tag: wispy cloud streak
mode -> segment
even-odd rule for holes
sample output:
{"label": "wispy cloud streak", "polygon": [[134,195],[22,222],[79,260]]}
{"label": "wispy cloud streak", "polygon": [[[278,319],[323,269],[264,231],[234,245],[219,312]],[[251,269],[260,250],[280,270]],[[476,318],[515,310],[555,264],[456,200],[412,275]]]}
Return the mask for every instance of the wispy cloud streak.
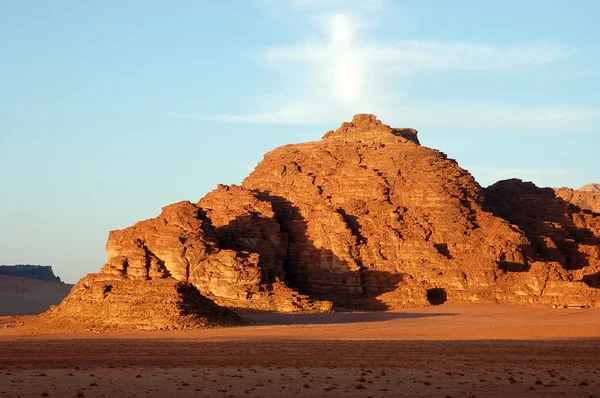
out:
{"label": "wispy cloud streak", "polygon": [[[525,130],[548,129],[561,129],[574,124],[584,128],[590,123],[600,121],[600,112],[593,109],[578,109],[570,107],[526,108],[495,104],[465,103],[450,105],[412,102],[408,94],[401,92],[402,80],[416,75],[459,72],[510,73],[527,71],[560,61],[574,53],[573,49],[547,43],[535,43],[516,46],[500,46],[479,43],[409,40],[382,42],[368,39],[370,27],[354,16],[361,12],[376,12],[384,6],[382,1],[358,2],[291,0],[288,4],[291,8],[309,10],[320,34],[314,39],[294,44],[271,47],[260,54],[261,61],[283,80],[281,92],[268,98],[257,98],[247,111],[239,114],[193,115],[188,114],[180,116],[205,120],[244,123],[299,124],[314,124],[337,123],[355,113],[374,113],[390,123],[397,121],[402,125],[411,125],[419,127],[441,126],[467,128],[519,128]],[[335,11],[344,4],[351,10],[343,12]]]}

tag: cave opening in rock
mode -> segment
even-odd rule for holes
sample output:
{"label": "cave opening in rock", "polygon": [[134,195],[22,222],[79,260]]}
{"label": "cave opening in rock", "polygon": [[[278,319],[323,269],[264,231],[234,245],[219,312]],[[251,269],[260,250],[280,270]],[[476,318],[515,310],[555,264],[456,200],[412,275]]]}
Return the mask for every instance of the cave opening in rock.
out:
{"label": "cave opening in rock", "polygon": [[447,294],[445,289],[441,288],[433,288],[427,290],[427,298],[428,302],[432,305],[440,305],[446,302],[447,300]]}

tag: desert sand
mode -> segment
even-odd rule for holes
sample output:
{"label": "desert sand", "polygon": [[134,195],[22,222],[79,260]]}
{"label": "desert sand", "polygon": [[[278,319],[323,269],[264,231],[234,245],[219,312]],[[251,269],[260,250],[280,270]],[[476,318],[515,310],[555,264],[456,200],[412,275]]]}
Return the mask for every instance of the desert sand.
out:
{"label": "desert sand", "polygon": [[243,315],[253,326],[189,331],[55,334],[25,334],[16,329],[3,329],[0,333],[0,397],[176,397],[517,397],[600,397],[600,309],[559,309],[477,304],[446,304],[437,307],[374,313],[290,314],[251,313]]}

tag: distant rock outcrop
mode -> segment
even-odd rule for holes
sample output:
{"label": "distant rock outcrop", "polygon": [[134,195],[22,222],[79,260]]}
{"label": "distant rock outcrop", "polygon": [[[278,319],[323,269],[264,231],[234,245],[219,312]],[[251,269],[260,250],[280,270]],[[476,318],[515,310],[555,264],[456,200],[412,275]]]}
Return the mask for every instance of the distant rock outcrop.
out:
{"label": "distant rock outcrop", "polygon": [[578,189],[579,192],[589,192],[600,193],[600,184],[592,183],[590,184],[585,185]]}
{"label": "distant rock outcrop", "polygon": [[[594,188],[597,184],[591,184],[585,186],[578,190],[574,190],[569,188],[565,188],[555,189],[556,195],[568,202],[578,207],[582,210],[586,210],[600,214],[600,191],[595,191]],[[584,187],[588,187],[587,189],[583,190]]]}
{"label": "distant rock outcrop", "polygon": [[416,130],[390,128],[371,115],[358,115],[334,131],[328,131],[321,141],[282,146],[268,153],[240,186],[220,186],[196,203],[181,202],[165,207],[159,216],[110,233],[107,245],[108,261],[99,273],[84,278],[62,304],[41,317],[66,326],[71,318],[88,328],[101,324],[103,328],[171,328],[240,323],[232,314],[212,303],[235,309],[294,312],[299,311],[328,311],[337,307],[353,309],[379,310],[453,302],[494,302],[545,305],[561,304],[600,306],[598,215],[573,204],[574,199],[518,180],[503,181],[483,190],[470,174],[443,153],[420,145]]}
{"label": "distant rock outcrop", "polygon": [[51,266],[33,265],[27,265],[21,264],[19,265],[0,265],[0,274],[25,278],[35,279],[43,281],[56,282],[62,282],[60,278],[54,274]]}

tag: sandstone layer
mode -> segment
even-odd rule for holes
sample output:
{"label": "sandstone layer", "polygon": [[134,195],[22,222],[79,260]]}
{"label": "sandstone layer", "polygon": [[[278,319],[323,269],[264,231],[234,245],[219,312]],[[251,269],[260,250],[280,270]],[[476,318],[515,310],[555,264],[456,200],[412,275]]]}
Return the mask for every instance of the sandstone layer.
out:
{"label": "sandstone layer", "polygon": [[[166,206],[159,216],[109,234],[107,245],[108,261],[99,273],[83,279],[61,306],[45,315],[59,324],[68,317],[80,317],[80,324],[96,325],[86,313],[102,314],[108,328],[120,324],[144,328],[175,328],[190,327],[181,303],[197,302],[191,323],[196,325],[235,324],[234,317],[216,305],[233,309],[291,312],[325,312],[335,308],[380,310],[454,302],[492,302],[540,305],[600,305],[598,217],[592,210],[580,208],[553,191],[517,181],[501,182],[484,191],[469,173],[442,152],[421,146],[415,129],[389,127],[371,115],[358,115],[334,131],[328,131],[320,141],[282,146],[268,153],[240,186],[219,186],[195,204],[185,201]],[[168,311],[160,312],[161,303],[167,303]]]}

